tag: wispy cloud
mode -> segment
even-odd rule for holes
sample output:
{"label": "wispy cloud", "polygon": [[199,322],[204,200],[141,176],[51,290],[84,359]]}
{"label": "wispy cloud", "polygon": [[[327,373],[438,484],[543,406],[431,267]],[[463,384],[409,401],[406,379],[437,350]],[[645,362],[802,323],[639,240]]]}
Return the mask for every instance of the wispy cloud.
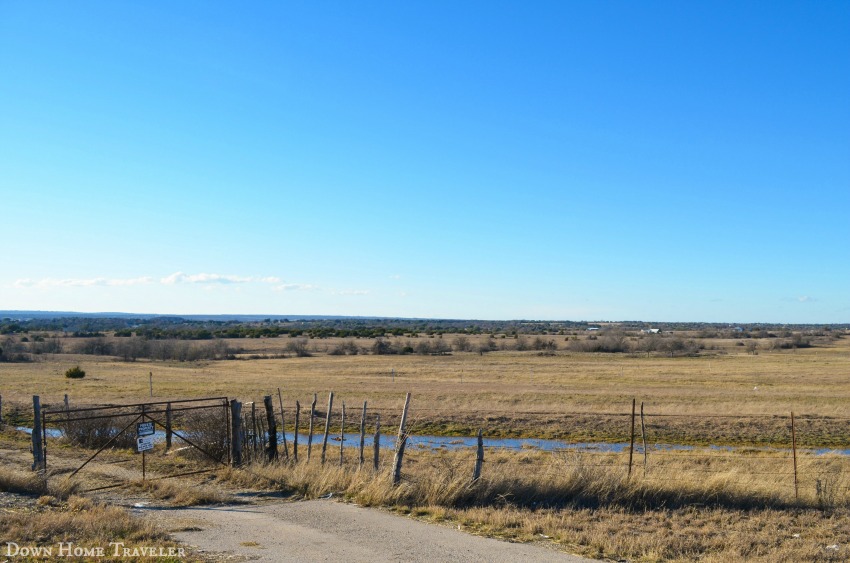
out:
{"label": "wispy cloud", "polygon": [[809,296],[800,296],[795,299],[799,302],[802,303],[812,302],[816,301],[816,299]]}
{"label": "wispy cloud", "polygon": [[186,274],[182,272],[176,272],[166,277],[160,279],[160,283],[167,285],[172,285],[182,283],[219,284],[233,284],[248,283],[261,280],[266,278],[256,278],[248,276],[227,275],[212,273]]}
{"label": "wispy cloud", "polygon": [[35,280],[27,278],[16,280],[13,285],[17,288],[40,288],[42,289],[56,287],[82,287],[105,286],[123,286],[146,285],[154,283],[154,278],[147,276],[133,278],[64,278],[60,279],[54,278],[44,278],[39,280]]}
{"label": "wispy cloud", "polygon": [[279,284],[283,281],[279,277],[269,276],[264,277],[229,275],[210,273],[187,274],[179,271],[168,276],[157,279],[151,276],[144,276],[132,278],[107,278],[103,277],[89,278],[50,278],[36,279],[24,278],[16,280],[12,285],[17,288],[38,288],[43,289],[61,287],[131,286],[157,284],[167,285],[188,284],[219,285],[256,283],[271,284]]}

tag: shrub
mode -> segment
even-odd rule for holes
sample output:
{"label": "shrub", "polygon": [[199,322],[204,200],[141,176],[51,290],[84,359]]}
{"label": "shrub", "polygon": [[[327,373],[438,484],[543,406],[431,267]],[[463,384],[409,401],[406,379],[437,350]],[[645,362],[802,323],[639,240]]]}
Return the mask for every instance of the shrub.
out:
{"label": "shrub", "polygon": [[65,377],[67,378],[80,379],[85,377],[85,371],[78,366],[68,369],[65,373]]}

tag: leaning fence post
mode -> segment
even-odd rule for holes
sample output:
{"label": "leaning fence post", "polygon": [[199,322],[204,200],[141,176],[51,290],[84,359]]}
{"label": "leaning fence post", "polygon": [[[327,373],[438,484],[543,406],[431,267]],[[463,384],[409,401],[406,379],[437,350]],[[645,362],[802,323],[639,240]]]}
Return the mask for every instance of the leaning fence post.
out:
{"label": "leaning fence post", "polygon": [[33,405],[34,419],[32,433],[32,444],[33,458],[32,471],[45,469],[44,464],[44,458],[42,426],[42,418],[40,400],[39,395],[33,395]]}
{"label": "leaning fence post", "polygon": [[367,406],[367,401],[364,401],[363,408],[361,416],[360,429],[359,454],[359,462],[358,469],[361,469],[364,463],[364,455],[365,433],[366,416]]}
{"label": "leaning fence post", "polygon": [[484,460],[484,454],[483,441],[482,430],[479,428],[477,436],[477,452],[473,475],[473,482],[475,482],[480,478],[481,474],[482,467]]}
{"label": "leaning fence post", "polygon": [[309,463],[311,456],[312,442],[313,438],[314,426],[315,409],[317,401],[317,395],[315,392],[313,398],[310,408],[310,412],[309,427],[307,441],[307,460]]}
{"label": "leaning fence post", "polygon": [[283,436],[284,456],[287,461],[289,458],[289,450],[286,435],[285,427],[284,408],[280,388],[277,388],[281,418],[281,431]]}
{"label": "leaning fence post", "polygon": [[294,427],[293,452],[293,457],[295,462],[299,461],[298,460],[298,446],[300,415],[300,402],[296,400],[295,422]]}
{"label": "leaning fence post", "polygon": [[380,413],[376,413],[376,421],[375,432],[373,442],[373,449],[374,447],[373,458],[374,469],[376,472],[379,470],[380,460]]}
{"label": "leaning fence post", "polygon": [[268,427],[268,446],[267,455],[269,462],[278,459],[277,442],[277,431],[274,411],[271,394],[264,397],[264,403]]}
{"label": "leaning fence post", "polygon": [[642,400],[640,411],[641,430],[643,446],[644,460],[644,476],[646,476],[648,461],[648,452],[647,447],[645,427],[644,418],[644,404]]}
{"label": "leaning fence post", "polygon": [[231,460],[234,467],[241,465],[242,461],[242,419],[241,410],[242,404],[234,398],[230,403],[231,411],[231,433],[232,437],[231,444]]}
{"label": "leaning fence post", "polygon": [[396,446],[395,459],[394,459],[392,479],[393,485],[397,485],[400,481],[401,477],[401,470],[405,446],[408,438],[405,427],[411,395],[408,391],[405,402],[402,414]]}
{"label": "leaning fence post", "polygon": [[321,456],[321,464],[324,465],[326,458],[326,454],[327,444],[329,432],[331,412],[332,408],[333,400],[333,392],[330,392],[329,395],[328,406],[326,416]]}
{"label": "leaning fence post", "polygon": [[344,450],[345,430],[344,426],[345,424],[345,414],[346,412],[345,403],[343,400],[342,405],[342,411],[340,433],[340,443],[339,464],[341,468],[343,466],[344,456]]}
{"label": "leaning fence post", "polygon": [[170,402],[166,405],[166,425],[165,429],[166,451],[170,450],[172,446],[172,406]]}
{"label": "leaning fence post", "polygon": [[628,476],[630,477],[632,471],[633,455],[634,451],[635,431],[635,420],[636,400],[634,397],[632,402],[631,425],[630,448],[629,455]]}
{"label": "leaning fence post", "polygon": [[792,447],[793,455],[794,482],[795,494],[795,499],[798,499],[798,475],[797,460],[796,443],[795,420],[793,410],[791,414]]}

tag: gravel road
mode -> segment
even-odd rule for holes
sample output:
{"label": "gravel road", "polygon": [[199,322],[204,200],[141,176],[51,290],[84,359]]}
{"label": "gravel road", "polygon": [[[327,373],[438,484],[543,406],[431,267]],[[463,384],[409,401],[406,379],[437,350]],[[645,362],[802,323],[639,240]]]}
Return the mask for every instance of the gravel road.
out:
{"label": "gravel road", "polygon": [[311,562],[316,561],[375,562],[516,562],[523,561],[546,562],[590,562],[543,546],[510,543],[471,535],[448,527],[430,524],[406,517],[328,500],[173,509],[153,508],[143,511],[163,524],[177,540],[198,548],[209,554],[220,554],[223,558],[271,561]]}

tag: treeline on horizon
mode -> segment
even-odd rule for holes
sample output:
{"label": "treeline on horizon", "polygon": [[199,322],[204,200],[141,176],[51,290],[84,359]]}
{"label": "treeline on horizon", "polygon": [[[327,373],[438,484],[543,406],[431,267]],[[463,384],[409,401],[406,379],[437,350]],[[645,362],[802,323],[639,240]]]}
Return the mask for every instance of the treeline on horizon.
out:
{"label": "treeline on horizon", "polygon": [[652,328],[667,332],[678,331],[700,332],[708,338],[734,329],[739,337],[764,336],[770,333],[793,331],[826,331],[850,329],[850,324],[787,324],[753,323],[738,324],[690,322],[684,323],[628,321],[615,323],[582,321],[544,321],[522,320],[496,321],[439,319],[345,318],[318,318],[304,319],[270,318],[254,321],[232,320],[194,320],[176,316],[140,317],[61,316],[53,318],[44,316],[37,318],[19,318],[5,317],[0,320],[0,334],[6,335],[44,332],[59,333],[72,337],[96,337],[111,333],[118,337],[136,336],[151,340],[169,339],[190,340],[206,340],[228,338],[272,338],[281,336],[319,338],[374,338],[392,336],[459,334],[478,335],[482,334],[529,335],[563,335],[571,331],[610,328],[622,331],[638,331]]}

